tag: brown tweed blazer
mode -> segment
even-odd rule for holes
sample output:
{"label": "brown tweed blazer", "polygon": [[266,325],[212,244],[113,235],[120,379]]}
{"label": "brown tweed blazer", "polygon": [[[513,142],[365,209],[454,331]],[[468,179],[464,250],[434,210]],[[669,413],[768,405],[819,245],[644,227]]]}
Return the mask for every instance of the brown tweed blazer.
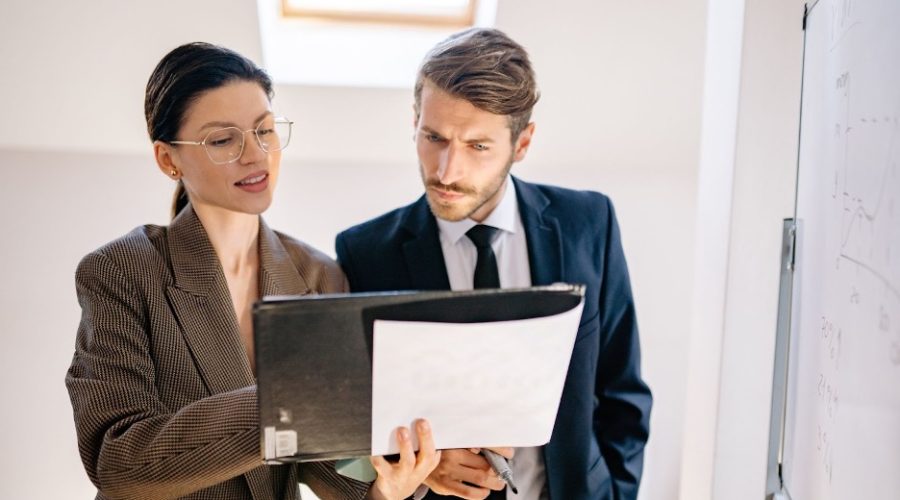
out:
{"label": "brown tweed blazer", "polygon": [[[299,498],[297,481],[306,482],[323,499],[363,498],[369,486],[337,475],[329,462],[279,466],[263,466],[255,381],[240,338],[235,314],[221,265],[198,217],[189,204],[168,227],[145,225],[85,256],[76,270],[76,289],[82,312],[73,360],[65,379],[72,403],[81,459],[101,498],[153,499],[160,498],[282,500]],[[331,259],[301,242],[271,230],[260,220],[259,245],[261,295],[272,295],[338,292],[348,288],[343,274]]]}

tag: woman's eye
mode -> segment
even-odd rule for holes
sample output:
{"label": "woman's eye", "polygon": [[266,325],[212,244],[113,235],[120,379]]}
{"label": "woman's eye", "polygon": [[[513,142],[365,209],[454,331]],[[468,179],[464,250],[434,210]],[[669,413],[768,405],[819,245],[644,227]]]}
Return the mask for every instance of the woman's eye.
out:
{"label": "woman's eye", "polygon": [[270,128],[265,128],[267,129],[259,129],[256,133],[260,136],[264,136],[270,134],[274,132],[274,129]]}
{"label": "woman's eye", "polygon": [[223,138],[217,138],[211,139],[207,142],[210,146],[217,147],[224,147],[229,145],[233,142],[231,137],[225,137]]}

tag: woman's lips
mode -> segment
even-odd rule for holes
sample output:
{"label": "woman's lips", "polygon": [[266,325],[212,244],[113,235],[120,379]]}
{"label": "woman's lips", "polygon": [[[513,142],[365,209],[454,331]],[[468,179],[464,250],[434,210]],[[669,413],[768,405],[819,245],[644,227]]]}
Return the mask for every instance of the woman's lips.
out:
{"label": "woman's lips", "polygon": [[267,188],[269,175],[267,172],[259,172],[250,175],[235,183],[236,186],[245,191],[254,193],[263,191]]}

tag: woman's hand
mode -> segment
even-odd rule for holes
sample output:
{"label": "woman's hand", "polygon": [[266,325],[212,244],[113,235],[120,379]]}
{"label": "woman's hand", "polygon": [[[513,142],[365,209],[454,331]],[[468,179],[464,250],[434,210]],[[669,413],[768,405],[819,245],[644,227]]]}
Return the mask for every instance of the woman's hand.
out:
{"label": "woman's hand", "polygon": [[375,500],[400,500],[410,497],[439,463],[441,455],[440,451],[436,451],[430,427],[426,420],[418,420],[415,425],[419,444],[419,452],[414,452],[409,428],[398,428],[397,435],[400,452],[400,460],[396,463],[392,463],[380,456],[374,456],[370,459],[378,475],[369,493],[369,498]]}

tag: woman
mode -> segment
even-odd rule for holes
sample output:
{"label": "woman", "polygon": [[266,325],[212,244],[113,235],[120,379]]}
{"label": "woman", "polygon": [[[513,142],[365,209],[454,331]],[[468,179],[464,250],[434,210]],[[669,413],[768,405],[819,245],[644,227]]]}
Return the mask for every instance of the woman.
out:
{"label": "woman", "polygon": [[157,163],[163,174],[178,182],[172,223],[167,227],[145,225],[87,255],[76,271],[77,292],[82,311],[74,358],[65,380],[73,406],[81,457],[100,498],[295,499],[298,481],[306,482],[323,498],[401,498],[409,496],[439,461],[426,423],[420,421],[416,430],[421,444],[419,454],[414,454],[408,429],[398,429],[402,458],[396,465],[374,456],[378,478],[371,486],[338,476],[330,462],[266,467],[262,464],[253,358],[252,303],[263,295],[341,292],[347,283],[335,263],[313,248],[268,228],[259,215],[269,207],[279,172],[280,152],[289,142],[291,123],[271,112],[272,85],[266,73],[233,51],[202,42],[180,46],[164,57],[149,79],[145,99],[145,113]]}

